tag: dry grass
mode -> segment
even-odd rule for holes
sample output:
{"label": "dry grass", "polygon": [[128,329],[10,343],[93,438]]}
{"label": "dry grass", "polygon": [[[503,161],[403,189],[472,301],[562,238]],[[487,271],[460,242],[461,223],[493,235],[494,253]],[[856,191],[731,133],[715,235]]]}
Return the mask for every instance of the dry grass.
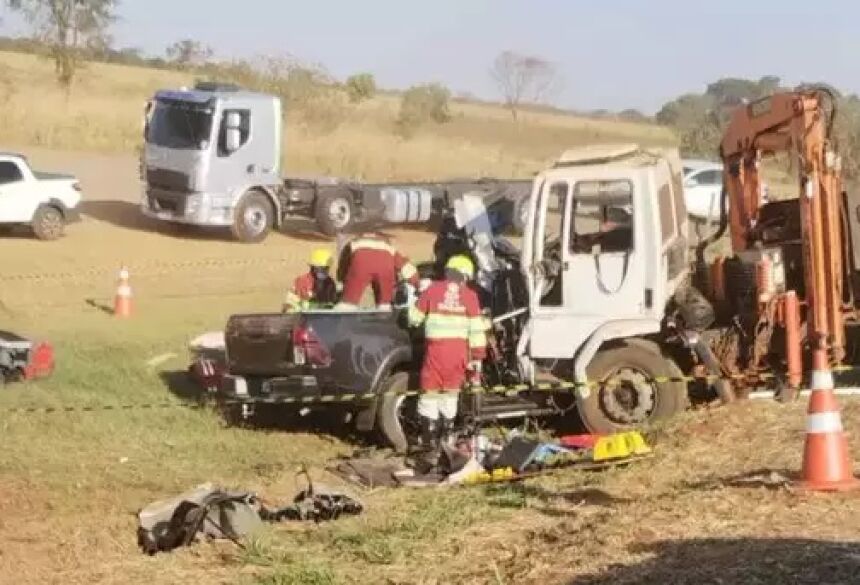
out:
{"label": "dry grass", "polygon": [[[317,110],[295,114],[288,112],[284,149],[286,170],[296,174],[321,173],[369,180],[412,179],[459,176],[526,176],[540,169],[546,161],[571,145],[593,142],[620,142],[667,143],[674,139],[663,129],[655,126],[592,120],[551,113],[525,113],[520,123],[514,123],[504,109],[490,105],[452,104],[453,120],[448,124],[422,127],[409,141],[399,138],[394,130],[399,101],[392,96],[381,96],[356,107],[343,100],[328,100]],[[69,100],[56,88],[51,62],[29,55],[0,52],[0,108],[4,140],[8,144],[59,149],[133,153],[140,145],[143,104],[157,88],[173,88],[194,83],[193,75],[105,64],[91,64],[83,70]]]}
{"label": "dry grass", "polygon": [[[762,468],[779,472],[798,470],[804,412],[801,405],[752,404],[692,413],[650,435],[658,455],[647,463],[597,474],[569,472],[519,485],[426,491],[384,490],[364,495],[366,514],[321,526],[286,524],[274,527],[241,551],[229,543],[205,544],[153,558],[143,557],[134,545],[134,512],[142,505],[207,480],[259,491],[272,502],[287,502],[297,489],[296,466],[308,462],[316,478],[335,483],[321,469],[327,459],[352,450],[355,438],[291,429],[254,430],[226,426],[215,412],[178,409],[59,414],[12,414],[5,409],[19,405],[112,404],[177,401],[186,389],[174,374],[185,366],[184,342],[201,331],[220,328],[231,312],[268,310],[279,306],[284,285],[303,266],[306,254],[321,243],[314,235],[291,224],[291,235],[275,235],[262,245],[242,246],[207,233],[183,237],[163,231],[137,213],[136,158],[127,154],[85,155],[27,148],[37,166],[77,173],[85,187],[85,220],[58,243],[40,243],[23,236],[5,237],[0,246],[0,317],[3,327],[55,342],[59,369],[49,381],[5,388],[0,395],[0,583],[76,585],[142,583],[170,585],[183,582],[250,585],[404,583],[558,584],[673,583],[771,584],[856,582],[858,508],[855,495],[814,496],[736,482],[737,478]],[[372,111],[333,130],[333,155],[324,155],[326,140],[310,143],[299,132],[289,150],[303,168],[379,176],[446,171],[461,168],[516,171],[512,166],[550,155],[508,137],[504,111],[463,105],[463,118],[399,147],[397,161],[379,155],[390,144],[383,120],[393,107],[381,100],[361,107]],[[136,143],[138,106],[147,92],[163,83],[168,74],[95,66],[87,74],[89,107],[74,96],[68,106],[48,92],[48,66],[19,56],[2,57],[14,76],[35,80],[29,90],[9,98],[16,123],[6,125],[7,146],[32,144],[39,128],[50,144],[130,151]],[[117,323],[98,307],[110,303],[116,268],[125,261],[131,268],[137,315],[129,322]],[[583,136],[583,121],[545,115],[535,118],[523,133],[537,137],[541,123],[560,136]],[[397,245],[417,259],[429,255],[431,233],[397,229]],[[87,123],[46,134],[69,110]],[[108,87],[125,88],[129,110],[117,110]],[[594,130],[622,138],[636,128],[595,126]],[[491,142],[501,154],[479,167],[475,162]],[[860,413],[857,404],[850,404],[843,417],[849,430]],[[157,369],[145,365],[150,357],[176,354]],[[455,130],[468,131],[477,138],[459,140]],[[860,453],[860,443],[852,436],[853,453]]]}

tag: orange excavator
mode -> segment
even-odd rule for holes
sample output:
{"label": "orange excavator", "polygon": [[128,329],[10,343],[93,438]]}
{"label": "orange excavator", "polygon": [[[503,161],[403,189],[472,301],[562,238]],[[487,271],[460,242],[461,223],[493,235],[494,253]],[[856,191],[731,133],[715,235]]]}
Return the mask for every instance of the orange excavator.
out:
{"label": "orange excavator", "polygon": [[[763,371],[788,372],[781,380],[785,389],[798,389],[805,367],[812,366],[813,373],[846,360],[846,317],[853,317],[854,310],[852,278],[858,258],[850,236],[860,234],[860,216],[848,214],[850,203],[842,188],[841,162],[832,133],[837,103],[830,90],[819,88],[802,91],[779,93],[742,106],[733,113],[719,149],[725,173],[720,230],[699,245],[700,269],[704,259],[704,249],[722,237],[728,227],[733,254],[729,258],[717,257],[705,271],[705,288],[724,324],[712,345],[723,368],[742,381],[737,387],[744,388],[743,378],[760,379]],[[762,194],[762,160],[775,155],[787,155],[791,167],[797,171],[799,187],[798,198],[780,201],[764,201]]]}

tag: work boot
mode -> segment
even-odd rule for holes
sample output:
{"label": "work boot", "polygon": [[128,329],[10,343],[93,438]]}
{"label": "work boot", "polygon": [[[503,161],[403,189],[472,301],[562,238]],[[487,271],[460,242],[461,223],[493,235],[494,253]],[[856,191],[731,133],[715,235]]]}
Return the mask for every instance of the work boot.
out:
{"label": "work boot", "polygon": [[454,425],[453,421],[444,417],[440,416],[438,428],[438,436],[440,457],[439,458],[438,466],[443,473],[448,474],[459,471],[467,462],[469,457],[460,451],[457,445],[452,442]]}
{"label": "work boot", "polygon": [[430,473],[436,469],[439,459],[439,433],[437,420],[421,417],[421,440],[420,451],[416,456],[414,462],[414,468],[417,473],[421,475],[425,475]]}

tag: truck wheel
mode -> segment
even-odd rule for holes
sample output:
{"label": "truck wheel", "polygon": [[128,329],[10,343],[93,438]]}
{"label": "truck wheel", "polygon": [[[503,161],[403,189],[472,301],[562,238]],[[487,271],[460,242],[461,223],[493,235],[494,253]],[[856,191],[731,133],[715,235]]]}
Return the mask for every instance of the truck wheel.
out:
{"label": "truck wheel", "polygon": [[274,209],[268,197],[260,191],[250,191],[244,195],[235,210],[233,224],[231,229],[234,237],[241,242],[250,243],[256,243],[264,240],[274,224]]}
{"label": "truck wheel", "polygon": [[38,208],[34,215],[32,223],[32,228],[35,235],[38,239],[46,241],[55,240],[61,237],[64,233],[65,221],[62,213],[54,207],[48,206],[43,206]]}
{"label": "truck wheel", "polygon": [[[589,387],[588,396],[584,398],[577,393],[577,405],[582,422],[591,433],[608,434],[637,427],[661,419],[667,418],[686,409],[688,402],[687,386],[685,382],[676,380],[684,375],[671,358],[664,355],[655,344],[642,340],[626,340],[623,345],[598,352],[587,369],[588,379],[595,384]],[[677,381],[656,383],[652,380],[663,377],[673,378]]]}
{"label": "truck wheel", "polygon": [[315,217],[318,228],[324,235],[334,236],[348,229],[355,219],[355,211],[351,195],[348,191],[339,190],[328,193],[323,193],[318,196],[315,206]]}
{"label": "truck wheel", "polygon": [[416,444],[420,433],[420,427],[416,413],[417,397],[404,395],[409,389],[409,374],[405,372],[399,372],[390,376],[382,385],[380,390],[381,396],[377,413],[377,424],[384,440],[398,452],[403,453],[407,452],[410,446]]}

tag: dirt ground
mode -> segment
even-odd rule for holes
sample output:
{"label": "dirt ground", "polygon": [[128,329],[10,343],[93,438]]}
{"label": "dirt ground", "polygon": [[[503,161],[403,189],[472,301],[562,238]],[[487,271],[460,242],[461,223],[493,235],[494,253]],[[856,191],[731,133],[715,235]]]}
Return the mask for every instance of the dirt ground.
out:
{"label": "dirt ground", "polygon": [[[173,409],[24,414],[8,411],[18,406],[115,405],[178,401],[188,389],[176,380],[186,362],[186,340],[203,331],[220,328],[231,312],[277,310],[286,285],[314,246],[332,245],[298,221],[258,246],[232,243],[221,233],[180,234],[142,218],[138,212],[137,162],[133,157],[88,155],[28,150],[32,163],[41,169],[76,172],[85,190],[84,219],[60,242],[40,243],[21,233],[0,239],[0,325],[57,345],[59,370],[49,381],[0,389],[0,583],[48,584],[198,582],[252,584],[416,583],[569,584],[669,583],[714,584],[857,583],[860,570],[860,495],[804,494],[783,480],[798,471],[803,440],[804,404],[744,403],[732,407],[692,412],[648,433],[657,454],[650,461],[601,473],[567,471],[520,484],[422,491],[380,490],[361,494],[368,508],[363,516],[318,526],[280,524],[240,549],[230,543],[203,544],[167,555],[145,557],[136,549],[134,512],[144,505],[208,480],[257,491],[270,502],[287,502],[301,485],[295,470],[307,463],[316,477],[336,484],[322,469],[326,461],[367,443],[341,427],[235,428],[208,410]],[[107,313],[120,264],[130,267],[136,314],[129,322],[115,322]],[[419,230],[394,230],[398,245],[415,259],[428,258],[433,235]],[[860,404],[845,402],[844,420],[855,456],[860,453],[856,432]]]}

